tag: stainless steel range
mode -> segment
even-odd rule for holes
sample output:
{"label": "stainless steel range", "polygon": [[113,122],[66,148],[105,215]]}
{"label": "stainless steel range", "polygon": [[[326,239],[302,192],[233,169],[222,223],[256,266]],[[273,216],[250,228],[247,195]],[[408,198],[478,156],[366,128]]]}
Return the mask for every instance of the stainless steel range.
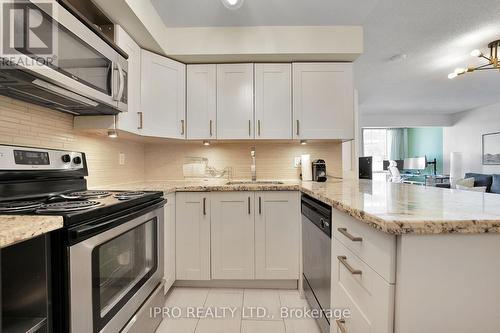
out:
{"label": "stainless steel range", "polygon": [[86,185],[87,167],[84,153],[26,147],[0,146],[0,214],[47,215],[63,216],[64,228],[51,236],[53,295],[53,315],[50,319],[53,332],[87,333],[94,332],[130,332],[160,324],[149,318],[145,321],[150,305],[161,306],[163,302],[163,232],[164,214],[163,207],[166,201],[161,192],[88,191]]}

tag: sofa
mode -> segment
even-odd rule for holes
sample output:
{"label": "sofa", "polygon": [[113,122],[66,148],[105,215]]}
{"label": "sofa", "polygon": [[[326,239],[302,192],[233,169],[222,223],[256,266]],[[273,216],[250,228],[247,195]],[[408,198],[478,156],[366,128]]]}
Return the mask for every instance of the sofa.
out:
{"label": "sofa", "polygon": [[[492,175],[476,173],[466,173],[464,178],[474,178],[474,187],[486,187],[486,192],[491,193],[500,194],[500,174],[494,174]],[[438,187],[446,188],[450,188],[450,184],[438,184]]]}

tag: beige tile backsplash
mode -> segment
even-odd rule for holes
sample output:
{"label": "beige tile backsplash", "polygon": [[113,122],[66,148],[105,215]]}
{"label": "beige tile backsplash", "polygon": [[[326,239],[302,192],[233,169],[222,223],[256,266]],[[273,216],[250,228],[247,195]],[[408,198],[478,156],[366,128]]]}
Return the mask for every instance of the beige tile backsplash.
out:
{"label": "beige tile backsplash", "polygon": [[[322,158],[326,160],[328,174],[342,177],[341,142],[316,142],[303,146],[296,142],[285,143],[261,142],[225,142],[204,146],[199,142],[184,142],[165,140],[152,140],[137,138],[132,140],[123,138],[111,139],[103,135],[77,131],[73,129],[73,116],[27,103],[0,96],[0,144],[10,144],[82,151],[86,153],[90,175],[88,179],[89,186],[95,188],[101,186],[147,180],[164,180],[183,179],[182,166],[185,157],[207,157],[210,165],[217,168],[232,167],[235,179],[250,179],[250,146],[256,146],[257,179],[298,179],[300,170],[293,167],[294,157],[306,153],[311,154],[311,159]],[[119,165],[119,153],[125,153],[125,165]]]}
{"label": "beige tile backsplash", "polygon": [[170,142],[158,144],[149,144],[145,146],[146,178],[151,180],[182,179],[182,164],[185,157],[206,157],[209,161],[209,165],[221,169],[225,167],[233,167],[234,179],[247,179],[251,178],[250,167],[251,161],[250,150],[253,145],[256,149],[256,167],[258,179],[298,179],[300,174],[300,168],[294,168],[294,157],[303,154],[311,154],[311,159],[322,158],[326,161],[328,174],[340,177],[342,176],[341,147],[340,143],[323,142],[319,143],[310,143],[304,146],[296,142],[286,143],[254,142],[215,143],[210,146],[204,146],[198,142]]}
{"label": "beige tile backsplash", "polygon": [[[79,133],[73,129],[73,116],[68,114],[51,110],[27,103],[0,96],[0,143],[7,144],[63,149],[82,151],[86,153],[89,172],[88,183],[90,187],[95,187],[125,182],[140,181],[144,180],[144,144],[137,142],[111,139],[105,136],[88,135]],[[124,152],[126,156],[125,165],[119,165],[119,152]]]}

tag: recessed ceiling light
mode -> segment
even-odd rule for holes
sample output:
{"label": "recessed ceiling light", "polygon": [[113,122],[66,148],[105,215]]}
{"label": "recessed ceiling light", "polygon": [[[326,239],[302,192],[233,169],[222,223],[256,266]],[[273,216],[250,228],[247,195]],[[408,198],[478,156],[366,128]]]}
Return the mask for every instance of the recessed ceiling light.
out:
{"label": "recessed ceiling light", "polygon": [[221,0],[225,7],[229,9],[234,10],[238,9],[242,6],[243,2],[243,0]]}

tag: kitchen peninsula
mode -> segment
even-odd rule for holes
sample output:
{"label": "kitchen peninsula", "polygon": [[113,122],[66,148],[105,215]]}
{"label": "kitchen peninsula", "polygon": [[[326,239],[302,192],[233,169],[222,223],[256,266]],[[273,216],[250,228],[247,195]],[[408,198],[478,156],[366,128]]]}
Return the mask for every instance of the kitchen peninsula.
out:
{"label": "kitchen peninsula", "polygon": [[[494,311],[500,307],[500,290],[496,282],[500,273],[497,255],[500,251],[500,195],[362,180],[348,180],[332,179],[324,183],[291,181],[280,184],[260,184],[226,185],[226,181],[173,181],[126,184],[126,188],[140,190],[161,190],[172,196],[177,192],[222,192],[237,193],[243,191],[300,191],[333,207],[332,256],[332,307],[350,307],[353,316],[337,323],[349,332],[398,332],[405,333],[454,331],[462,333],[474,331],[495,333],[500,324],[500,320]],[[338,258],[348,258],[342,261]]]}

